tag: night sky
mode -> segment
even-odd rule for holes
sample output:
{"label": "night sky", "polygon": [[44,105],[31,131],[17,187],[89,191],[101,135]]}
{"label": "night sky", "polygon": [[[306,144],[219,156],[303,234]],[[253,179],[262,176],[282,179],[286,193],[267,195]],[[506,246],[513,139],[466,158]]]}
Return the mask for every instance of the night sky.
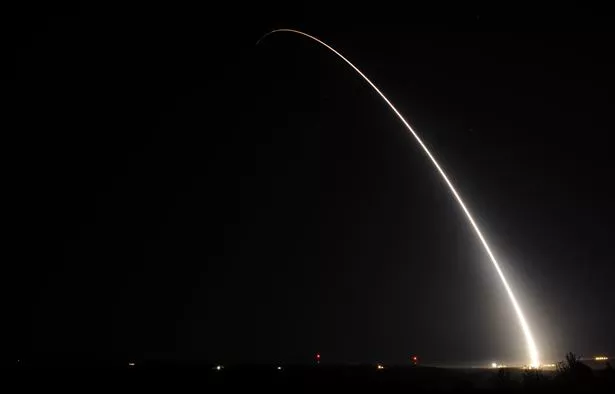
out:
{"label": "night sky", "polygon": [[320,8],[310,3],[291,9],[230,4],[222,8],[97,9],[88,7],[18,11],[2,15],[13,23],[3,24],[2,111],[6,212],[11,218],[3,264],[3,317],[10,357],[79,353],[113,359],[134,358],[197,359],[215,362],[310,362],[317,351],[325,362],[405,362],[416,353],[426,362],[448,363],[528,360],[522,333],[495,271],[458,206],[422,151],[379,97],[340,60],[308,39],[289,34],[272,35],[256,47],[255,43],[266,31],[281,27],[301,29],[328,42],[355,63],[383,90],[433,151],[474,214],[519,297],[545,360],[561,359],[568,350],[587,356],[615,352],[613,159],[615,84],[613,40],[611,16],[596,10],[499,10],[470,7],[451,10],[367,10],[356,16],[351,11]]}

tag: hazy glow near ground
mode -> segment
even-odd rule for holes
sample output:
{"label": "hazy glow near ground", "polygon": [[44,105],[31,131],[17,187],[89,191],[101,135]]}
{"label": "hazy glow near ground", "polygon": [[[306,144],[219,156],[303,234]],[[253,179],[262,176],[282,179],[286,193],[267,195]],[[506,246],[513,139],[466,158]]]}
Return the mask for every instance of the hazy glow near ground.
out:
{"label": "hazy glow near ground", "polygon": [[509,284],[491,250],[469,211],[458,193],[444,171],[440,166],[425,144],[400,113],[380,90],[359,69],[332,47],[320,40],[308,34],[297,30],[287,29],[278,29],[265,34],[257,43],[257,44],[266,37],[271,34],[279,32],[288,32],[301,35],[313,40],[327,48],[343,60],[359,74],[381,97],[385,101],[406,127],[410,134],[414,137],[448,186],[451,192],[459,204],[482,244],[499,276],[511,302],[520,324],[525,337],[527,349],[529,354],[530,366],[535,367],[539,366],[539,359],[538,350],[533,337],[529,326]]}

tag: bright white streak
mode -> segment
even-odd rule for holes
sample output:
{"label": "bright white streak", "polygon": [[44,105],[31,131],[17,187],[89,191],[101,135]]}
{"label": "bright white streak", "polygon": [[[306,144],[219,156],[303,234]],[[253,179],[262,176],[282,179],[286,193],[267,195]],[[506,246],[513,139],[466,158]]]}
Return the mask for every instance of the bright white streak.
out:
{"label": "bright white streak", "polygon": [[301,31],[290,29],[276,29],[264,35],[257,43],[257,44],[268,35],[278,32],[289,32],[299,34],[315,41],[327,48],[343,60],[359,74],[381,97],[385,101],[406,127],[432,162],[446,183],[466,215],[482,244],[497,272],[507,293],[515,311],[525,337],[530,358],[530,366],[535,367],[539,367],[539,360],[538,351],[529,326],[511,288],[480,230],[463,201],[444,171],[418,135],[395,107],[367,76],[361,72],[358,68],[336,50],[324,42],[315,37]]}

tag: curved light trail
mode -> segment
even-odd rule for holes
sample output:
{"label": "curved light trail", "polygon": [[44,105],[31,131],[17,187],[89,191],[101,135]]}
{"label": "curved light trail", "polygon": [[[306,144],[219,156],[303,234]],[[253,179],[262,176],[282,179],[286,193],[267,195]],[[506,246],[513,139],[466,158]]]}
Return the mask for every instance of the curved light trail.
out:
{"label": "curved light trail", "polygon": [[276,29],[264,35],[257,43],[257,45],[265,38],[272,34],[280,32],[286,32],[298,34],[308,38],[320,44],[332,52],[344,61],[353,69],[375,90],[402,122],[410,133],[420,145],[424,152],[429,158],[447,185],[462,209],[484,248],[499,276],[517,316],[525,338],[530,360],[530,366],[535,368],[539,367],[539,359],[538,350],[532,335],[529,325],[526,320],[522,310],[513,292],[487,242],[461,197],[438,162],[418,135],[395,107],[381,91],[376,86],[371,80],[352,63],[336,50],[324,42],[315,37],[301,31],[290,29]]}

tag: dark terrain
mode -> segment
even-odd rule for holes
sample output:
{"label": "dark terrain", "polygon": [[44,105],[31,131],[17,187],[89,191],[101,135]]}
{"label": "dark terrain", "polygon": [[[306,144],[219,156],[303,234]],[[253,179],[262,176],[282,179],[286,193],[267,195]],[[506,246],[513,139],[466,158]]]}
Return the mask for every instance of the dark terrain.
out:
{"label": "dark terrain", "polygon": [[75,359],[72,364],[67,360],[52,364],[44,364],[41,359],[36,362],[17,364],[12,377],[32,388],[69,387],[86,387],[92,384],[109,389],[118,388],[185,391],[203,390],[207,391],[228,390],[235,392],[272,391],[293,392],[327,392],[332,390],[338,392],[420,392],[424,391],[465,392],[503,391],[516,392],[586,392],[591,391],[612,392],[615,387],[615,375],[610,367],[592,368],[578,362],[571,369],[564,363],[558,371],[527,371],[512,368],[502,369],[478,368],[459,369],[418,366],[386,366],[379,370],[376,365],[236,365],[224,366],[219,369],[214,365],[195,362],[176,362],[136,361],[134,366],[104,361],[91,362]]}

